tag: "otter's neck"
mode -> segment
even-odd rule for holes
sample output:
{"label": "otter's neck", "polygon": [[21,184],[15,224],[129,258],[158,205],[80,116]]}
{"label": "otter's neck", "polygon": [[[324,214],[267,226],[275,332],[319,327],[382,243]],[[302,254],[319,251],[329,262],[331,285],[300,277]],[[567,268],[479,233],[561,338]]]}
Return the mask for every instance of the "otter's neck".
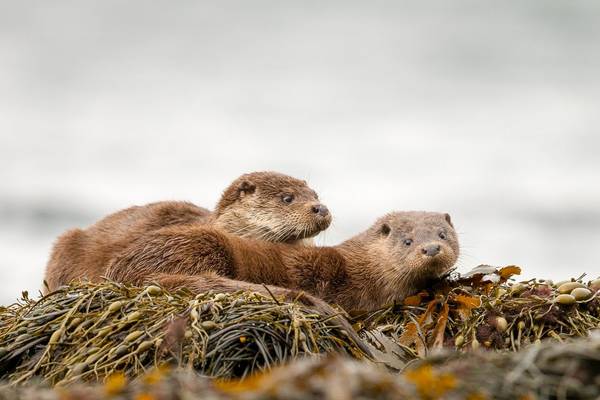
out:
{"label": "otter's neck", "polygon": [[349,283],[346,293],[342,294],[345,303],[349,303],[349,308],[354,312],[372,311],[403,299],[409,289],[402,275],[397,272],[397,267],[391,261],[384,248],[372,243],[367,244],[358,237],[344,242],[336,247],[345,257]]}
{"label": "otter's neck", "polygon": [[239,213],[232,210],[229,210],[218,215],[215,211],[208,222],[211,226],[233,235],[240,237],[257,237],[258,233],[253,224],[249,223],[246,216],[242,213]]}

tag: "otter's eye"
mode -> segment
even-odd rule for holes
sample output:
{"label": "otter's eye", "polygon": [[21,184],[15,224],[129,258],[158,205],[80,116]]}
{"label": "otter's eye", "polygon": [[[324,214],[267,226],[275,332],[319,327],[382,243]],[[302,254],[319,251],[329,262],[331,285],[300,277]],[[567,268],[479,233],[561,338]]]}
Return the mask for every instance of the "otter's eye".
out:
{"label": "otter's eye", "polygon": [[444,240],[448,237],[447,236],[445,232],[441,232],[437,235],[443,240]]}
{"label": "otter's eye", "polygon": [[294,199],[294,196],[292,195],[285,195],[283,196],[282,197],[282,201],[289,204],[290,203],[292,203]]}
{"label": "otter's eye", "polygon": [[413,240],[411,239],[406,239],[405,238],[404,243],[406,246],[410,246],[413,242]]}

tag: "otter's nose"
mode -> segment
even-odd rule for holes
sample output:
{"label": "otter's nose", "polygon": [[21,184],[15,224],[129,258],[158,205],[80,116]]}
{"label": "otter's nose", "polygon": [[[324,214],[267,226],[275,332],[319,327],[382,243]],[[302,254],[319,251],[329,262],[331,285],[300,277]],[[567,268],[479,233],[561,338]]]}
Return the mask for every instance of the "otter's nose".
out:
{"label": "otter's nose", "polygon": [[441,250],[441,246],[438,244],[434,245],[432,245],[424,246],[421,250],[422,254],[432,257],[438,254]]}
{"label": "otter's nose", "polygon": [[329,212],[327,207],[325,205],[321,204],[317,204],[313,206],[312,207],[312,211],[316,214],[323,217],[327,216]]}

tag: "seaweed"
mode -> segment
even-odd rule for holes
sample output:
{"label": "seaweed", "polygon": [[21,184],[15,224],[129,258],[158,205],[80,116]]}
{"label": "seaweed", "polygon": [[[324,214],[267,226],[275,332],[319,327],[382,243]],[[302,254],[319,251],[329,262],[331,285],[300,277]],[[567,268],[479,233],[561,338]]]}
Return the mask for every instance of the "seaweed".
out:
{"label": "seaweed", "polygon": [[209,376],[226,378],[241,377],[302,355],[312,355],[327,352],[342,352],[358,358],[365,356],[353,340],[327,318],[296,302],[285,303],[258,293],[239,292],[230,294],[209,292],[194,296],[189,291],[181,290],[170,293],[155,285],[142,288],[107,281],[100,283],[80,283],[67,286],[36,301],[24,294],[20,302],[0,310],[0,379],[16,384],[38,379],[53,385],[62,385],[79,380],[101,380],[119,371],[130,377],[139,376],[151,368],[166,365],[192,369]]}
{"label": "seaweed", "polygon": [[537,343],[546,338],[562,341],[568,338],[588,336],[592,330],[600,328],[600,281],[582,282],[583,277],[555,284],[550,281],[532,279],[524,282],[510,282],[513,276],[520,273],[520,268],[515,266],[500,268],[481,266],[462,276],[456,275],[439,281],[422,291],[408,298],[401,304],[397,304],[357,317],[353,324],[362,331],[362,336],[377,347],[382,347],[377,343],[383,335],[402,348],[403,361],[424,357],[432,351],[444,348],[450,348],[462,351],[480,348],[503,351],[517,351],[527,344]]}

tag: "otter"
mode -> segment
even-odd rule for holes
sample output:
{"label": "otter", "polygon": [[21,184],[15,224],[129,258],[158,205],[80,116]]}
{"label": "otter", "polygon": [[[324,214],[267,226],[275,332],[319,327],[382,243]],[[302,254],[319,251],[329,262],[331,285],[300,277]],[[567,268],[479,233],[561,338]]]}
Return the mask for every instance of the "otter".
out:
{"label": "otter", "polygon": [[275,172],[255,172],[240,176],[226,188],[213,212],[188,202],[166,201],[131,207],[109,215],[86,229],[73,229],[60,236],[54,245],[46,270],[46,290],[51,291],[75,279],[85,279],[96,281],[103,275],[111,258],[128,247],[131,242],[147,233],[169,227],[174,235],[186,235],[190,228],[208,226],[235,236],[259,240],[297,244],[316,235],[331,224],[331,216],[327,207],[320,202],[316,193],[305,181]]}
{"label": "otter", "polygon": [[156,282],[167,288],[185,287],[195,292],[211,290],[230,292],[242,289],[274,294],[290,300],[300,296],[299,300],[326,313],[332,312],[328,304],[337,304],[351,314],[372,311],[391,303],[400,301],[425,285],[428,280],[442,275],[454,265],[459,254],[458,238],[448,214],[429,212],[392,212],[380,218],[367,230],[334,247],[306,247],[241,238],[207,226],[166,227],[140,236],[109,262],[105,273],[106,277],[117,281],[137,284]]}

